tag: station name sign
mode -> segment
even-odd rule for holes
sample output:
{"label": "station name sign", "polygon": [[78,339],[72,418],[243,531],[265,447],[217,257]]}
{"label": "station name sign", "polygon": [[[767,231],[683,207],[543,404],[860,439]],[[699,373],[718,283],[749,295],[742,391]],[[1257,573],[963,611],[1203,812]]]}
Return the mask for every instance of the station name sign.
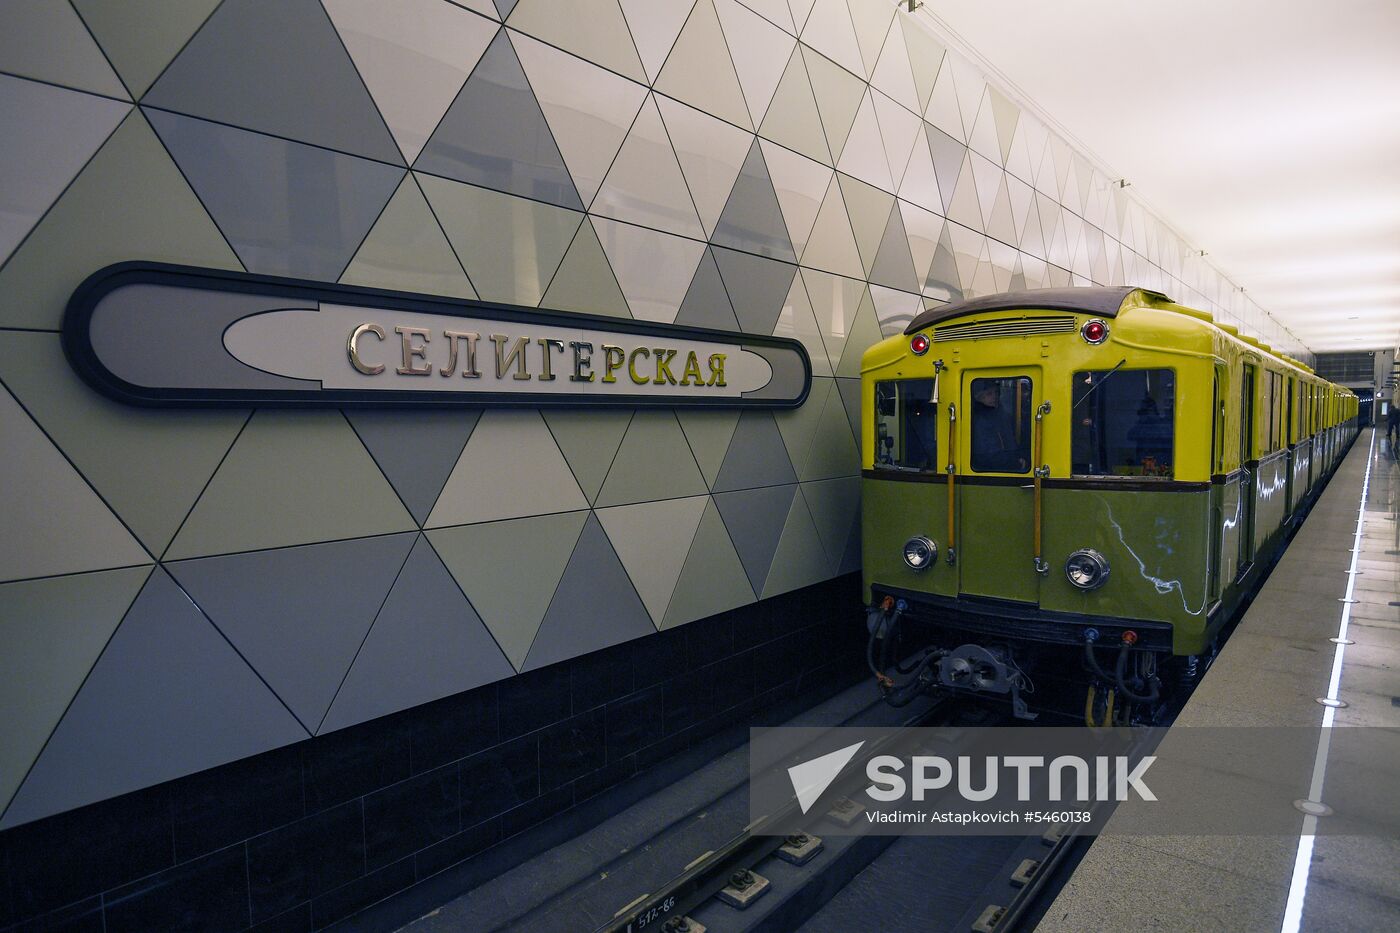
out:
{"label": "station name sign", "polygon": [[804,346],[790,339],[338,285],[148,263],[122,263],[96,272],[74,292],[63,321],[63,344],[71,364],[90,384],[111,397],[134,405],[233,406],[255,404],[312,407],[499,405],[743,406],[792,407],[802,404],[810,385],[810,363]]}

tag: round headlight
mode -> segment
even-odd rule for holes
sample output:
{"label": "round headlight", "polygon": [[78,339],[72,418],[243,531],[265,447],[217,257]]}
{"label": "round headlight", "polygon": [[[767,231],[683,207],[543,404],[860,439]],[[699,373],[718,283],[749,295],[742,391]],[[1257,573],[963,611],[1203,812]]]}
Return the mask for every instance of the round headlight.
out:
{"label": "round headlight", "polygon": [[1110,569],[1108,562],[1104,556],[1096,550],[1085,548],[1076,551],[1069,556],[1065,565],[1066,576],[1073,585],[1086,591],[1099,588],[1105,583],[1109,575]]}
{"label": "round headlight", "polygon": [[922,571],[936,561],[938,547],[930,538],[923,536],[915,536],[908,540],[903,546],[903,559],[910,568],[916,571]]}

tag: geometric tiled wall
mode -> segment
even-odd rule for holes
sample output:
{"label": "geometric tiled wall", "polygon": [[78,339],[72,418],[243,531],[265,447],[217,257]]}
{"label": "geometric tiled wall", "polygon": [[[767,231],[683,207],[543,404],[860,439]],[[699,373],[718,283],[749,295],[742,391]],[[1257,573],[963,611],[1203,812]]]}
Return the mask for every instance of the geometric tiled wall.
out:
{"label": "geometric tiled wall", "polygon": [[[327,732],[821,581],[858,567],[856,389],[860,352],[931,302],[1014,287],[1133,283],[1163,289],[1296,353],[1303,350],[1140,205],[887,0],[64,0],[12,0],[0,6],[0,647],[0,827],[6,827]],[[113,404],[81,385],[63,360],[56,329],[72,288],[97,267],[129,258],[156,260],[795,337],[810,349],[815,377],[809,401],[795,412],[479,410],[448,412],[145,411]]]}

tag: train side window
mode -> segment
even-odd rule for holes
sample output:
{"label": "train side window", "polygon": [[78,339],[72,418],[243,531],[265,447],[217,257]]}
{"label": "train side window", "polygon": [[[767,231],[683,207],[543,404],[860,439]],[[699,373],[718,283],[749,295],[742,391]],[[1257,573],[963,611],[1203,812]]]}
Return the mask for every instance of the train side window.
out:
{"label": "train side window", "polygon": [[874,460],[875,468],[930,472],[937,470],[937,406],[933,401],[934,379],[908,379],[876,382],[876,448]]}
{"label": "train side window", "polygon": [[1031,454],[1032,383],[1028,377],[1005,377],[1001,378],[974,378],[971,383],[971,470],[981,473],[1029,473]]}
{"label": "train side window", "polygon": [[1073,375],[1071,456],[1073,474],[1086,476],[1122,476],[1172,478],[1174,462],[1174,371],[1165,369],[1081,371]]}

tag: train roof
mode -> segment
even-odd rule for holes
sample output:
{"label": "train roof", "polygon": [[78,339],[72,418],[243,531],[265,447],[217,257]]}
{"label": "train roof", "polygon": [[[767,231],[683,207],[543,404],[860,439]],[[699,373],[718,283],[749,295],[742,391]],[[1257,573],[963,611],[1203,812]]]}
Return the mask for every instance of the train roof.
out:
{"label": "train roof", "polygon": [[1196,318],[1207,326],[1214,326],[1234,338],[1255,348],[1271,358],[1311,375],[1316,375],[1312,368],[1255,338],[1240,334],[1235,327],[1214,320],[1211,314],[1176,304],[1171,298],[1161,292],[1136,286],[1095,286],[1030,289],[1004,292],[951,302],[926,310],[914,318],[904,331],[906,335],[967,315],[1007,310],[1047,310],[1068,311],[1113,318],[1126,308],[1147,304],[1184,313]]}
{"label": "train roof", "polygon": [[908,335],[929,326],[970,314],[1006,310],[1061,310],[1094,314],[1105,317],[1115,317],[1134,292],[1141,292],[1144,296],[1171,303],[1171,298],[1158,292],[1133,286],[1114,286],[1110,287],[1072,287],[1033,289],[1005,292],[952,302],[926,311],[916,317],[904,331]]}

